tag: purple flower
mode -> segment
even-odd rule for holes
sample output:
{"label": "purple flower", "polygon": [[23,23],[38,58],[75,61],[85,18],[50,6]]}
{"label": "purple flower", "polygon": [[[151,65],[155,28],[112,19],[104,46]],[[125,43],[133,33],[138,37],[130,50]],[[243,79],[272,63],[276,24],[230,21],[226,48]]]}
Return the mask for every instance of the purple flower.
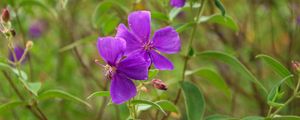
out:
{"label": "purple flower", "polygon": [[[17,61],[19,61],[23,55],[25,51],[22,47],[18,46],[17,45],[14,49],[14,53],[15,51]],[[15,60],[12,52],[10,52],[9,55],[9,60],[13,62],[17,62]],[[26,60],[24,59],[24,60],[20,62],[22,63]]]}
{"label": "purple flower", "polygon": [[179,8],[184,6],[185,4],[185,0],[170,0],[170,2],[171,6]]}
{"label": "purple flower", "polygon": [[124,55],[126,47],[126,41],[121,38],[105,37],[103,38],[98,38],[97,47],[99,52],[101,56],[107,64],[105,67],[107,77],[111,79],[110,92],[112,98],[112,102],[117,104],[121,104],[135,96],[137,91],[135,85],[132,80],[146,80],[148,76],[148,67],[149,65],[142,56],[128,56],[124,59]]}
{"label": "purple flower", "polygon": [[143,55],[147,61],[154,64],[155,67],[161,70],[170,70],[174,69],[174,67],[171,61],[170,61],[165,57],[161,55],[161,53],[172,54],[179,52],[181,47],[180,40],[178,33],[171,27],[170,26],[166,27],[160,29],[155,32],[152,39],[150,39],[151,29],[151,19],[150,12],[148,11],[138,11],[131,13],[128,18],[129,30],[124,24],[120,24],[118,27],[116,37],[120,37],[125,39],[127,43],[127,47],[125,55],[126,54],[136,54]]}
{"label": "purple flower", "polygon": [[47,27],[48,26],[46,21],[44,20],[38,20],[34,21],[30,26],[29,29],[29,34],[31,38],[39,38],[45,31]]}

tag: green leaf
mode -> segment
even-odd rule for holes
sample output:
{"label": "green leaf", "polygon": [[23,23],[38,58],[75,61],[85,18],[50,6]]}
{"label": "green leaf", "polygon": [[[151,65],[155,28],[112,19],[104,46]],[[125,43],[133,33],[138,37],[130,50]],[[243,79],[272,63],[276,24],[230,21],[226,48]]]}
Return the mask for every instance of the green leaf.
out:
{"label": "green leaf", "polygon": [[89,99],[96,96],[110,96],[110,92],[108,91],[97,91],[99,92],[95,92],[88,96],[87,99]]}
{"label": "green leaf", "polygon": [[[97,6],[93,13],[92,18],[92,23],[94,28],[98,28],[103,21],[101,20],[106,19],[107,19],[107,15],[102,14],[104,13],[119,12],[123,13],[121,14],[126,14],[128,10],[124,5],[119,3],[115,1],[109,1],[105,0],[107,1],[100,2]],[[114,10],[116,11],[113,11]]]}
{"label": "green leaf", "polygon": [[[257,55],[256,58],[263,59],[261,60],[265,61],[266,64],[280,76],[283,78],[287,76],[289,76],[293,74],[283,65],[278,61],[275,59],[269,56],[261,54],[262,55]],[[292,88],[294,88],[293,81],[292,77],[291,79],[290,77],[287,81],[287,85]]]}
{"label": "green leaf", "polygon": [[169,20],[168,16],[165,15],[165,14],[158,12],[152,11],[151,13],[151,17],[155,19],[168,22]]}
{"label": "green leaf", "polygon": [[211,115],[205,118],[205,120],[239,120],[234,118],[233,118],[229,116],[225,115],[213,114],[215,115]]}
{"label": "green leaf", "polygon": [[182,81],[181,86],[183,90],[185,101],[186,108],[188,120],[201,120],[203,117],[205,110],[205,100],[202,94],[198,88],[193,84],[188,82],[183,82]]}
{"label": "green leaf", "polygon": [[27,104],[21,101],[12,101],[1,105],[0,106],[0,113],[4,113],[2,112],[7,111],[16,107],[19,106],[21,106]]}
{"label": "green leaf", "polygon": [[174,8],[170,11],[169,16],[170,21],[174,21],[172,20],[179,14],[182,9],[183,8]]}
{"label": "green leaf", "polygon": [[158,69],[150,69],[148,73],[148,79],[152,79],[156,76],[158,76],[156,75],[160,72],[159,71]]}
{"label": "green leaf", "polygon": [[266,118],[259,116],[249,116],[242,118],[242,120],[264,120]]}
{"label": "green leaf", "polygon": [[196,25],[196,23],[194,22],[189,22],[178,26],[176,29],[177,32],[180,33],[186,30],[194,25]]}
{"label": "green leaf", "polygon": [[69,50],[70,50],[79,45],[93,41],[95,41],[98,37],[98,35],[92,35],[85,37],[70,44],[65,46],[59,50],[59,52],[63,52]]}
{"label": "green leaf", "polygon": [[223,52],[215,51],[206,51],[201,53],[197,55],[202,58],[207,59],[218,60],[223,62],[229,65],[236,71],[240,73],[244,78],[251,81],[252,82],[256,83],[266,94],[268,93],[267,90],[258,80],[241,62],[236,58],[233,56]]}
{"label": "green leaf", "polygon": [[85,101],[71,94],[64,91],[58,90],[49,90],[47,91],[46,91],[40,94],[38,97],[39,100],[43,100],[53,98],[59,98],[72,101],[75,102],[81,103],[91,108],[91,105]]}
{"label": "green leaf", "polygon": [[211,23],[215,23],[221,25],[230,29],[234,31],[238,31],[239,30],[238,26],[234,20],[229,16],[225,15],[227,16],[224,16],[216,14],[217,15],[208,16],[204,16],[200,17],[199,21],[198,22],[198,23],[202,23],[206,22]]}
{"label": "green leaf", "polygon": [[25,81],[27,81],[28,78],[26,73],[24,71],[20,71],[21,75],[20,77],[19,73],[20,72],[16,69],[7,64],[3,63],[0,62],[0,69],[4,70],[8,70],[12,71],[12,72],[23,80],[22,82]]}
{"label": "green leaf", "polygon": [[131,103],[135,105],[142,104],[150,105],[164,113],[166,115],[167,115],[165,111],[164,111],[160,105],[154,102],[146,100],[132,100]]}
{"label": "green leaf", "polygon": [[32,83],[27,83],[28,85],[29,90],[36,96],[38,95],[38,92],[41,87],[41,83],[39,82],[36,82]]}
{"label": "green leaf", "polygon": [[282,103],[277,103],[276,101],[277,99],[280,95],[280,86],[287,80],[288,80],[294,76],[292,75],[288,75],[290,76],[287,76],[273,86],[267,97],[268,103],[270,106],[279,107],[283,105]]}
{"label": "green leaf", "polygon": [[179,111],[176,105],[173,103],[167,100],[162,100],[154,102],[159,105],[163,110],[171,112],[179,113]]}
{"label": "green leaf", "polygon": [[221,11],[223,17],[224,15],[225,17],[226,12],[225,8],[221,1],[219,0],[215,0],[215,4],[220,11]]}
{"label": "green leaf", "polygon": [[189,50],[188,55],[190,57],[194,57],[195,55],[195,51],[192,46]]}
{"label": "green leaf", "polygon": [[41,8],[48,12],[55,18],[57,18],[57,14],[55,10],[49,7],[40,1],[38,0],[23,0],[25,1],[21,1],[19,4],[19,8],[21,8],[27,6],[31,7],[32,8],[34,6],[40,7]]}
{"label": "green leaf", "polygon": [[300,120],[300,116],[277,116],[272,119],[273,120]]}
{"label": "green leaf", "polygon": [[192,75],[195,74],[205,79],[213,85],[218,89],[224,93],[228,98],[231,98],[231,93],[230,89],[227,85],[224,79],[215,71],[209,68],[199,68],[199,69],[191,71],[188,71],[184,74],[188,75]]}

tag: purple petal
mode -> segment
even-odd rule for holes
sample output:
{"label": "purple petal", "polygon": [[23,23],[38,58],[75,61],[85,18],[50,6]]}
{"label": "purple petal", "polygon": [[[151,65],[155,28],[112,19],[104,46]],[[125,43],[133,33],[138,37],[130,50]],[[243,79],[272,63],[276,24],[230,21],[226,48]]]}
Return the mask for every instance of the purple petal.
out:
{"label": "purple petal", "polygon": [[149,62],[146,61],[142,56],[138,55],[131,55],[120,62],[117,67],[118,72],[124,73],[126,76],[132,79],[137,80],[146,80],[148,77],[148,72]]}
{"label": "purple petal", "polygon": [[98,38],[97,47],[99,52],[101,56],[109,65],[113,65],[114,66],[121,58],[124,54],[124,52],[126,48],[126,42],[125,40],[121,38],[105,37],[103,38]]}
{"label": "purple petal", "polygon": [[185,5],[185,0],[170,0],[170,2],[171,6],[175,7],[179,7],[177,8],[182,7]]}
{"label": "purple petal", "polygon": [[131,98],[135,96],[137,91],[135,86],[134,83],[123,75],[121,74],[115,74],[113,77],[110,88],[111,98],[112,96],[112,102],[116,104],[121,104],[131,99]]}
{"label": "purple petal", "polygon": [[124,24],[120,24],[117,29],[117,32],[116,37],[120,37],[124,39],[125,41],[126,39],[126,53],[124,54],[128,54],[136,50],[141,49],[142,45],[142,41],[141,41],[134,36],[134,34],[133,34],[128,30]]}
{"label": "purple petal", "polygon": [[171,27],[167,27],[160,29],[155,32],[153,38],[153,44],[156,49],[162,52],[166,53],[171,54],[179,52],[181,47],[180,38],[177,32]]}
{"label": "purple petal", "polygon": [[[14,49],[14,50],[16,57],[17,61],[19,61],[23,55],[25,51],[22,47],[18,46],[17,45]],[[10,52],[9,55],[9,60],[15,62],[16,60],[15,61],[14,56],[12,52]],[[25,58],[22,62],[21,60],[21,63],[25,61]]]}
{"label": "purple petal", "polygon": [[170,61],[165,57],[161,55],[155,51],[150,51],[150,55],[153,63],[156,68],[160,70],[173,70],[174,68],[174,67],[171,61]]}
{"label": "purple petal", "polygon": [[129,27],[133,33],[139,37],[143,42],[147,42],[149,39],[151,31],[151,15],[149,11],[135,11],[137,12],[132,12],[128,17],[128,21]]}

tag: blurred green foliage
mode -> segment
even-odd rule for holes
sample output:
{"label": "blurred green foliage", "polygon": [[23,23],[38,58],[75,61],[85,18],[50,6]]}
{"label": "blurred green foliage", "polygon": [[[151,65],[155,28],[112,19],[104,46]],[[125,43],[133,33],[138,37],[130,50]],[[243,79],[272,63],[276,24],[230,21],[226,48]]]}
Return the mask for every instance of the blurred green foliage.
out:
{"label": "blurred green foliage", "polygon": [[[182,8],[174,8],[169,5],[169,0],[1,0],[0,8],[8,8],[11,15],[11,23],[16,32],[14,43],[25,47],[26,41],[31,40],[35,43],[29,54],[29,58],[20,68],[27,74],[29,87],[37,96],[27,92],[22,81],[17,80],[25,76],[17,74],[13,66],[7,66],[6,60],[9,53],[5,36],[1,34],[0,39],[0,120],[32,120],[37,119],[25,106],[29,104],[36,104],[45,114],[49,120],[58,120],[63,119],[70,120],[113,119],[127,119],[130,114],[126,104],[118,105],[112,104],[109,97],[106,93],[109,89],[109,82],[104,75],[104,69],[95,63],[95,59],[101,60],[96,47],[97,36],[114,36],[116,27],[120,23],[127,23],[127,16],[130,12],[138,10],[150,10],[152,17],[152,30],[171,25],[180,33],[182,48],[181,53],[174,55],[168,55],[176,67],[173,71],[165,71],[151,70],[149,83],[153,77],[165,81],[168,86],[168,91],[157,90],[150,84],[135,83],[147,88],[137,96],[139,100],[133,101],[138,108],[139,119],[159,119],[166,118],[165,111],[169,119],[205,119],[209,120],[232,119],[257,120],[267,116],[270,108],[272,112],[290,98],[296,85],[298,76],[291,66],[291,61],[300,59],[299,50],[300,52],[300,28],[300,0],[240,0],[236,1],[214,0],[207,0],[202,16],[196,18],[198,9],[201,7],[200,0],[186,0],[186,5]],[[294,99],[279,112],[276,119],[288,120],[293,119],[298,120],[300,115],[299,98]],[[47,24],[39,38],[30,37],[30,28],[37,19],[43,21]],[[21,93],[27,99],[23,102],[19,99],[7,80],[7,75],[11,78]],[[173,103],[181,86],[184,95],[179,96],[178,104]],[[183,64],[188,56],[187,70],[182,74]],[[194,37],[191,48],[187,48],[189,40]],[[185,81],[180,83],[182,76],[186,74]],[[190,35],[195,28],[195,36]],[[94,93],[93,97],[86,98]],[[103,94],[98,92],[103,90]],[[37,103],[33,102],[37,98]]]}

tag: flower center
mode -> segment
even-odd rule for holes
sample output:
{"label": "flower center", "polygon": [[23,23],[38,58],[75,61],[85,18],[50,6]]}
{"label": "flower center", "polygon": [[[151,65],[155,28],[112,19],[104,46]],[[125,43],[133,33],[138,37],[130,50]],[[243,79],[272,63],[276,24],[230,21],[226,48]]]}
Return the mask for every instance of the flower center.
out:
{"label": "flower center", "polygon": [[147,42],[147,43],[143,45],[143,49],[146,51],[149,51],[153,49],[153,44],[152,46],[151,42]]}
{"label": "flower center", "polygon": [[111,66],[107,64],[107,65],[104,66],[105,72],[106,70],[105,76],[107,76],[110,80],[112,77],[112,76],[116,71],[116,67]]}

